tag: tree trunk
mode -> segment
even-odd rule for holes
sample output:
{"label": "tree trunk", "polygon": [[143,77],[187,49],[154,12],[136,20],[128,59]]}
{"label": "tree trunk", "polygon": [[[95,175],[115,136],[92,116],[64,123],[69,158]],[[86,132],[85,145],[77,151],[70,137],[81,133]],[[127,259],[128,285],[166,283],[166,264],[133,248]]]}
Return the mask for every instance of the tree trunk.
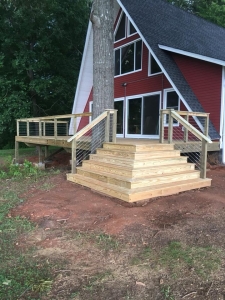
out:
{"label": "tree trunk", "polygon": [[93,0],[93,7],[90,20],[91,19],[93,26],[93,119],[99,115],[106,109],[114,109],[114,0]]}

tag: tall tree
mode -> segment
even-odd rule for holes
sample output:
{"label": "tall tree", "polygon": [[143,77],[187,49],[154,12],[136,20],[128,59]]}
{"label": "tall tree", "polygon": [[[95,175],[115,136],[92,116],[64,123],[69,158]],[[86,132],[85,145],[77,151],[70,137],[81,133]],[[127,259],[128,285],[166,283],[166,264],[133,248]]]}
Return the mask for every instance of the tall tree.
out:
{"label": "tall tree", "polygon": [[71,110],[77,78],[79,70],[89,13],[88,0],[1,0],[0,5],[0,116],[0,147],[5,143],[4,139],[8,139],[10,135],[13,137],[15,133],[15,119],[25,117],[69,113]]}
{"label": "tall tree", "polygon": [[90,19],[93,25],[93,76],[94,74],[93,83],[93,118],[97,117],[100,114],[106,109],[114,109],[114,49],[113,45],[114,41],[114,32],[113,28],[114,24],[114,0],[94,0]]}
{"label": "tall tree", "polygon": [[166,0],[169,2],[180,7],[181,8],[195,14],[221,26],[225,27],[225,0]]}

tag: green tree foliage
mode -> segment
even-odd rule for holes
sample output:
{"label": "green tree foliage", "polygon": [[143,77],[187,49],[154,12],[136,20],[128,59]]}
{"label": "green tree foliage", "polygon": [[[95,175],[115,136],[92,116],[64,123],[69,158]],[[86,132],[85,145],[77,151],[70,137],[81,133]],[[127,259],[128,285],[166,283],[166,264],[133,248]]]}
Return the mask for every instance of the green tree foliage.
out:
{"label": "green tree foliage", "polygon": [[89,0],[1,0],[0,5],[0,148],[15,136],[15,119],[25,117],[70,113],[72,105],[76,83],[79,71],[89,14]]}
{"label": "green tree foliage", "polygon": [[225,27],[225,0],[166,0],[169,2],[180,7],[181,8],[193,13],[210,21],[217,24],[218,25]]}

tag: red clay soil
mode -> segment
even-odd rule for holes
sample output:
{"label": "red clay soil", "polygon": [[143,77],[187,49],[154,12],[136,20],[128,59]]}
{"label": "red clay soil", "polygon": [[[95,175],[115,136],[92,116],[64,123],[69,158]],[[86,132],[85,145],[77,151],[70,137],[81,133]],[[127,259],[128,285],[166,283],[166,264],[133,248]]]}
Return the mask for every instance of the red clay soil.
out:
{"label": "red clay soil", "polygon": [[28,200],[14,210],[13,214],[24,216],[38,223],[43,229],[60,226],[62,223],[68,227],[83,231],[92,230],[102,231],[109,234],[118,234],[124,230],[126,226],[131,226],[136,224],[160,228],[167,228],[174,225],[180,221],[189,218],[197,218],[215,214],[225,209],[225,167],[216,167],[208,171],[207,177],[212,179],[212,187],[193,191],[184,192],[176,195],[159,198],[151,199],[147,202],[134,206],[128,205],[117,200],[97,193],[89,189],[70,182],[66,180],[66,170],[68,167],[68,156],[66,153],[57,156],[57,162],[53,162],[51,166],[59,166],[64,170],[59,175],[55,175],[44,184],[42,189],[38,189],[34,186],[23,196]]}

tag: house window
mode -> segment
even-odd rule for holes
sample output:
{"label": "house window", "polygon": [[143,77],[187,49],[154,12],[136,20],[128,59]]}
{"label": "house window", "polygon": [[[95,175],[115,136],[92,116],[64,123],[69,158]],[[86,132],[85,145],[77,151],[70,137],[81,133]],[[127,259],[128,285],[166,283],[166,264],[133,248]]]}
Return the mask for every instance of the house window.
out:
{"label": "house window", "polygon": [[152,55],[149,52],[149,75],[154,75],[162,72],[162,71],[158,64]]}
{"label": "house window", "polygon": [[[165,92],[165,103],[164,108],[166,109],[170,109],[179,110],[180,108],[180,100],[178,94],[173,90],[168,90],[166,91]],[[166,125],[168,125],[168,114],[166,117]],[[178,121],[174,119],[173,122],[174,124],[178,124]]]}
{"label": "house window", "polygon": [[132,23],[129,21],[128,22],[128,36],[132,35],[136,33],[136,30]]}
{"label": "house window", "polygon": [[118,41],[126,37],[126,17],[124,13],[122,13],[122,16],[121,16],[119,25],[116,31],[115,37],[115,41]]}
{"label": "house window", "polygon": [[115,76],[140,70],[142,66],[142,41],[140,40],[133,43],[124,46],[120,48],[115,50]]}
{"label": "house window", "polygon": [[123,39],[136,33],[136,29],[135,28],[132,24],[128,19],[124,13],[122,12],[116,29],[115,32],[115,42],[119,41]]}

